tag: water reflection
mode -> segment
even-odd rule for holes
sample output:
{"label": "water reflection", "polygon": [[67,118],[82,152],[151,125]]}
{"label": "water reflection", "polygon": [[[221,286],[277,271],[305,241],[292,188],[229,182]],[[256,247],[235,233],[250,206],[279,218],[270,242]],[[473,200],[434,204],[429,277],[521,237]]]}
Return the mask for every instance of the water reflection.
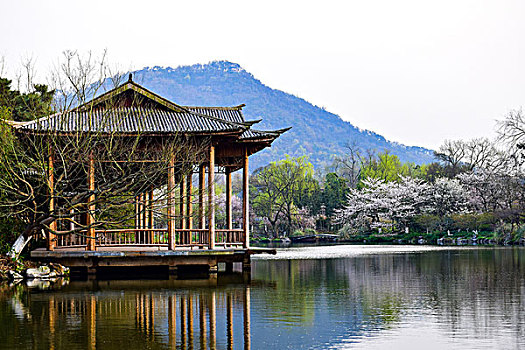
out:
{"label": "water reflection", "polygon": [[[50,349],[77,348],[94,349],[98,348],[205,349],[217,349],[250,348],[250,285],[244,285],[242,275],[235,279],[238,283],[221,286],[215,277],[203,280],[136,281],[103,281],[73,282],[58,291],[41,291],[23,288],[5,290],[1,303],[0,320],[2,327],[0,348],[46,348]],[[14,332],[3,332],[6,322]],[[8,315],[14,315],[17,321],[8,320]]]}
{"label": "water reflection", "polygon": [[79,348],[126,349],[273,349],[380,348],[412,348],[423,345],[428,349],[483,348],[525,348],[525,249],[468,249],[464,250],[443,250],[420,253],[375,254],[332,259],[302,259],[254,260],[251,279],[246,281],[242,275],[220,275],[213,278],[185,280],[97,281],[73,282],[58,289],[41,290],[22,286],[0,289],[0,348],[75,349]]}
{"label": "water reflection", "polygon": [[[377,254],[350,258],[258,261],[253,272],[254,279],[265,276],[276,284],[275,288],[265,293],[252,292],[252,299],[259,300],[264,306],[253,304],[252,318],[272,329],[279,339],[287,337],[289,341],[279,344],[284,347],[309,339],[309,348],[338,348],[362,346],[384,348],[397,339],[399,345],[411,348],[417,339],[425,344],[435,342],[441,348],[458,348],[458,344],[470,348],[525,348],[525,249],[470,249],[465,250],[444,250],[414,254]],[[269,346],[275,342],[268,342],[254,334],[252,342]]]}

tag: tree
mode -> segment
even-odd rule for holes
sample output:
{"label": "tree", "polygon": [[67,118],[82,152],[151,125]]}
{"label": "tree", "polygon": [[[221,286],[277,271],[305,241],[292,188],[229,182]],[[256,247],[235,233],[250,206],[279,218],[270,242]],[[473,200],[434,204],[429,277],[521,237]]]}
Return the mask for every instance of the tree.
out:
{"label": "tree", "polygon": [[[250,180],[250,189],[252,204],[254,210],[258,216],[267,218],[272,228],[273,234],[279,236],[279,224],[283,225],[285,231],[289,233],[293,231],[295,220],[298,210],[309,205],[312,201],[312,196],[316,191],[319,186],[317,182],[313,177],[313,166],[308,161],[305,156],[294,158],[287,156],[285,159],[272,163],[265,167],[257,169],[253,174]],[[283,217],[285,222],[282,224]]]}
{"label": "tree", "polygon": [[[205,150],[209,141],[181,135],[160,138],[150,137],[139,132],[133,135],[121,135],[111,127],[113,120],[105,115],[96,119],[96,125],[87,132],[78,131],[65,133],[53,132],[39,132],[40,124],[36,122],[35,127],[38,132],[31,133],[18,132],[11,122],[0,123],[0,217],[16,218],[25,224],[23,239],[42,232],[59,236],[73,234],[86,237],[88,228],[111,229],[130,222],[135,216],[134,200],[139,195],[157,189],[155,201],[162,204],[167,195],[165,178],[171,165],[170,160],[174,157],[177,163],[176,176],[192,171],[194,164],[203,162]],[[85,61],[79,56],[72,56],[77,58],[78,70],[71,65],[61,71],[61,82],[71,81],[72,86],[61,92],[71,97],[77,105],[89,97],[86,93],[93,65],[104,71],[104,61]],[[88,173],[96,178],[96,190],[88,187]],[[9,106],[3,106],[0,110],[6,120],[11,115]],[[88,104],[80,110],[89,115],[94,112]],[[87,222],[84,218],[88,215],[94,219]],[[93,197],[92,206],[85,205]],[[107,100],[109,105],[119,101]],[[163,210],[158,206],[156,210],[162,214]],[[88,90],[97,95],[99,90]]]}
{"label": "tree", "polygon": [[348,225],[357,225],[356,229],[362,229],[369,230],[380,227],[389,228],[393,230],[400,229],[408,226],[415,216],[420,215],[429,211],[429,207],[431,192],[429,186],[421,180],[408,177],[402,177],[400,182],[386,182],[383,180],[374,179],[370,178],[363,181],[363,189],[351,189],[348,198],[348,203],[342,210],[338,211],[338,218],[341,223]]}
{"label": "tree", "polygon": [[440,178],[431,186],[431,192],[430,213],[434,214],[442,218],[450,215],[454,213],[458,213],[465,212],[469,207],[468,193],[457,179]]}
{"label": "tree", "polygon": [[435,156],[445,164],[446,174],[451,178],[465,171],[471,171],[475,169],[487,169],[495,172],[502,171],[508,168],[510,158],[508,154],[496,146],[496,143],[486,138],[476,138],[468,141],[459,140],[453,141],[447,141],[440,147],[438,152],[435,152]]}
{"label": "tree", "polygon": [[508,152],[508,159],[513,162],[510,165],[512,171],[521,171],[525,160],[525,156],[524,152],[525,146],[525,116],[522,110],[512,110],[508,113],[504,120],[498,121],[498,131],[499,135],[498,139],[507,145]]}
{"label": "tree", "polygon": [[[336,156],[333,163],[333,172],[334,172],[340,175],[342,179],[344,179],[348,187],[353,188],[357,187],[360,177],[361,167],[363,162],[366,158],[362,156],[360,151],[355,143],[351,143],[346,145],[347,152],[342,156]],[[366,153],[371,154],[371,151]]]}
{"label": "tree", "polygon": [[406,176],[413,177],[421,177],[425,174],[422,172],[426,169],[411,163],[402,163],[396,155],[392,155],[386,151],[385,152],[378,154],[377,157],[372,157],[363,161],[360,176],[361,179],[371,178],[378,179],[388,182],[393,181],[400,181],[402,177]]}
{"label": "tree", "polygon": [[324,186],[322,200],[326,210],[326,215],[329,217],[333,215],[337,209],[339,209],[343,207],[346,201],[346,197],[349,191],[349,189],[346,184],[346,182],[335,173],[328,173],[325,177],[324,182]]}
{"label": "tree", "polygon": [[8,79],[0,77],[0,105],[3,110],[2,115],[2,119],[8,119],[16,121],[26,121],[36,119],[50,114],[52,110],[51,107],[54,95],[54,91],[49,89],[46,85],[39,84],[31,85],[29,92],[25,93],[15,90],[11,87],[12,81]]}

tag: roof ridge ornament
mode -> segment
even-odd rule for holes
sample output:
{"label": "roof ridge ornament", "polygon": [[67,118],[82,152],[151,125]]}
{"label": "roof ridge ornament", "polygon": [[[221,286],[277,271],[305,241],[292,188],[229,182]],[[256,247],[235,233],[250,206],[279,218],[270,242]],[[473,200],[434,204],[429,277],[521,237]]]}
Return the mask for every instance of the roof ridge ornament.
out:
{"label": "roof ridge ornament", "polygon": [[132,75],[132,73],[129,73],[128,78],[128,82],[133,82]]}

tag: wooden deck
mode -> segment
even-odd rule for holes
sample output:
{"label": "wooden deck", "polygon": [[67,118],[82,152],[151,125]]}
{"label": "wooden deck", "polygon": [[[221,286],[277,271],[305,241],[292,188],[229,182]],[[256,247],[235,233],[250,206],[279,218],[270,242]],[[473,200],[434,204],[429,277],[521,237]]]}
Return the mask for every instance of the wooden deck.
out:
{"label": "wooden deck", "polygon": [[210,273],[218,272],[218,263],[224,263],[227,270],[231,271],[234,263],[242,263],[242,271],[249,271],[251,267],[251,255],[258,254],[276,254],[276,249],[258,248],[219,248],[215,249],[199,248],[190,249],[182,247],[171,250],[162,246],[142,247],[106,247],[102,246],[93,251],[89,251],[82,247],[57,248],[52,251],[42,248],[31,251],[31,257],[34,261],[57,263],[88,274],[96,274],[100,268],[127,267],[144,267],[149,266],[168,267],[170,273],[177,273],[179,267],[189,268],[194,267],[199,269],[206,268]]}

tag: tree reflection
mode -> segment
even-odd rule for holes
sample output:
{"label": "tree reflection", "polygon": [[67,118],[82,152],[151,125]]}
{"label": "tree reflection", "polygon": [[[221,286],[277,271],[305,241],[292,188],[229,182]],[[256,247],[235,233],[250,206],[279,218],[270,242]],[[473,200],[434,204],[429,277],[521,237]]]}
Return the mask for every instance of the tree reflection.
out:
{"label": "tree reflection", "polygon": [[[0,286],[0,348],[30,348],[183,349],[316,348],[340,347],[371,337],[382,338],[408,328],[415,330],[436,331],[435,338],[454,348],[459,340],[468,348],[478,347],[525,348],[525,249],[478,249],[428,252],[421,254],[379,254],[342,259],[327,259],[254,261],[251,281],[245,282],[243,275],[223,275],[197,280],[88,281],[72,283],[59,290],[40,291],[23,287],[7,288]],[[423,323],[431,327],[419,328]]]}

